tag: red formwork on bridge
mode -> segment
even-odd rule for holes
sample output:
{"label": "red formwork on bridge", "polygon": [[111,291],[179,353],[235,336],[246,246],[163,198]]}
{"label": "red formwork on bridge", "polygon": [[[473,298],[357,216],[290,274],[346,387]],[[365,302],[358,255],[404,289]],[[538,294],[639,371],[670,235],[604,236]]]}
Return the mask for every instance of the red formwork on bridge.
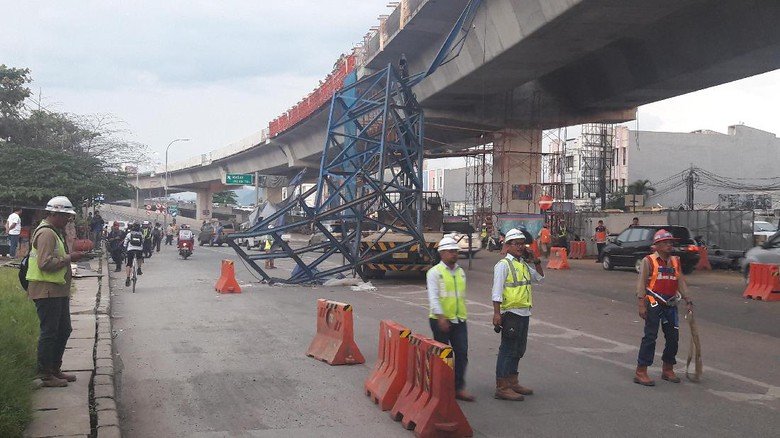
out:
{"label": "red formwork on bridge", "polygon": [[354,54],[342,57],[336,64],[333,71],[325,78],[316,89],[283,114],[270,122],[268,126],[269,137],[274,137],[296,125],[307,118],[320,108],[327,104],[335,92],[342,88],[346,76],[354,70],[356,65],[356,58]]}

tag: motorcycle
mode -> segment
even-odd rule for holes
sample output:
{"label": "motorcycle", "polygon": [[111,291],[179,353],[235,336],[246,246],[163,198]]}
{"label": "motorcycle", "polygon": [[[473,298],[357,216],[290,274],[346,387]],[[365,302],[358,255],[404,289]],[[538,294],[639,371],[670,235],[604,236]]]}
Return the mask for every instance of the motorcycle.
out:
{"label": "motorcycle", "polygon": [[185,259],[192,255],[194,246],[194,239],[190,239],[188,240],[179,240],[177,246],[179,250],[179,255]]}

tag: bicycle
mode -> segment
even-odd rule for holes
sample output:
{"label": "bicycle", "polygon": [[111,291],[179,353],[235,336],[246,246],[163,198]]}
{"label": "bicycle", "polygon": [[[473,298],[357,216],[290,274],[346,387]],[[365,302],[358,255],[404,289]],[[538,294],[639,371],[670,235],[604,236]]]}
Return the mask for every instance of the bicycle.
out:
{"label": "bicycle", "polygon": [[131,277],[132,285],[132,293],[135,293],[137,278],[137,256],[133,258],[132,267],[132,279]]}

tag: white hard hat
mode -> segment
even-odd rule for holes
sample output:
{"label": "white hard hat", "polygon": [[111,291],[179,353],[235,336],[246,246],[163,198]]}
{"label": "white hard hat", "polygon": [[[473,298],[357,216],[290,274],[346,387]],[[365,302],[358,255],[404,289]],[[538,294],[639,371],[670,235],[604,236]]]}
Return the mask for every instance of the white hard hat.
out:
{"label": "white hard hat", "polygon": [[438,251],[451,250],[459,250],[459,246],[457,242],[453,237],[449,236],[444,236],[440,241],[437,249]]}
{"label": "white hard hat", "polygon": [[56,196],[48,201],[45,210],[54,212],[65,213],[76,215],[76,213],[71,202],[67,197],[63,196]]}
{"label": "white hard hat", "polygon": [[509,242],[509,241],[517,239],[521,239],[525,240],[526,238],[525,234],[520,230],[513,228],[506,233],[505,238],[505,242]]}
{"label": "white hard hat", "polygon": [[143,223],[143,225],[148,225],[151,223],[147,220],[144,220]]}
{"label": "white hard hat", "polygon": [[272,225],[268,225],[268,229],[272,229],[275,227]]}

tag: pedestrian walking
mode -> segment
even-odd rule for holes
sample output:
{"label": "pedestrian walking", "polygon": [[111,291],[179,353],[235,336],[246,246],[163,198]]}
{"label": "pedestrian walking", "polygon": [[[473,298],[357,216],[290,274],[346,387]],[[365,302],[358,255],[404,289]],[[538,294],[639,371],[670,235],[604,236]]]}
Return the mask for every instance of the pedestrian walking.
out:
{"label": "pedestrian walking", "polygon": [[99,247],[105,222],[102,217],[99,211],[96,211],[89,224],[90,230],[90,237],[93,242],[95,250],[99,248]]}
{"label": "pedestrian walking", "polygon": [[172,245],[175,230],[174,228],[174,224],[170,224],[166,227],[165,234],[165,245]]}
{"label": "pedestrian walking", "polygon": [[438,251],[441,261],[427,272],[426,279],[429,302],[429,321],[434,339],[439,342],[451,345],[454,355],[455,397],[460,400],[467,401],[474,401],[475,397],[465,391],[465,374],[468,361],[468,343],[466,297],[467,288],[465,272],[457,263],[459,252],[459,244],[451,237],[446,236],[438,243]]}
{"label": "pedestrian walking", "polygon": [[114,222],[107,236],[107,243],[112,259],[116,265],[115,272],[121,272],[122,263],[124,258],[124,245],[123,245],[125,234],[119,227],[119,222]]}
{"label": "pedestrian walking", "polygon": [[688,294],[687,284],[684,279],[679,258],[671,255],[673,248],[672,242],[677,239],[668,231],[661,229],[655,233],[653,243],[655,252],[643,259],[637,285],[638,311],[641,318],[645,321],[643,337],[641,341],[634,382],[646,386],[654,386],[655,382],[648,376],[647,369],[653,363],[657,336],[660,324],[665,340],[665,345],[662,356],[662,379],[678,384],[681,380],[675,374],[673,368],[676,363],[679,339],[679,322],[677,305],[680,300],[685,300],[688,313],[693,311],[693,302]]}
{"label": "pedestrian walking", "polygon": [[607,237],[609,232],[605,226],[603,220],[599,220],[596,228],[595,229],[594,237],[592,239],[596,244],[598,253],[596,262],[601,263],[603,259],[603,251],[607,243]]}
{"label": "pedestrian walking", "polygon": [[69,252],[64,239],[64,230],[67,223],[75,217],[76,213],[70,200],[62,195],[51,199],[46,205],[47,217],[43,219],[33,233],[26,278],[29,282],[28,295],[35,303],[40,325],[40,333],[38,342],[37,359],[38,374],[46,387],[64,387],[70,382],[76,381],[76,376],[63,373],[61,369],[63,356],[72,328],[69,308],[71,279],[70,263],[82,259],[84,252]]}
{"label": "pedestrian walking", "polygon": [[12,258],[16,258],[17,252],[19,247],[21,230],[21,217],[20,217],[22,210],[20,207],[13,207],[12,212],[7,218],[5,228],[8,235],[8,239],[10,250],[9,256]]}
{"label": "pedestrian walking", "polygon": [[492,321],[496,331],[501,332],[501,341],[497,357],[496,370],[496,389],[494,397],[498,399],[516,401],[524,401],[524,396],[533,394],[533,390],[519,384],[519,361],[525,354],[532,303],[532,283],[539,283],[544,279],[541,261],[528,251],[525,245],[526,237],[522,230],[512,229],[506,233],[505,247],[508,254],[495,265],[492,292],[492,299],[494,312]]}
{"label": "pedestrian walking", "polygon": [[537,237],[539,241],[540,245],[540,250],[545,257],[549,257],[551,244],[552,239],[550,230],[547,224],[545,223],[542,228],[539,232]]}
{"label": "pedestrian walking", "polygon": [[163,231],[160,223],[156,222],[152,231],[152,245],[156,252],[160,252],[161,245],[163,236]]}

